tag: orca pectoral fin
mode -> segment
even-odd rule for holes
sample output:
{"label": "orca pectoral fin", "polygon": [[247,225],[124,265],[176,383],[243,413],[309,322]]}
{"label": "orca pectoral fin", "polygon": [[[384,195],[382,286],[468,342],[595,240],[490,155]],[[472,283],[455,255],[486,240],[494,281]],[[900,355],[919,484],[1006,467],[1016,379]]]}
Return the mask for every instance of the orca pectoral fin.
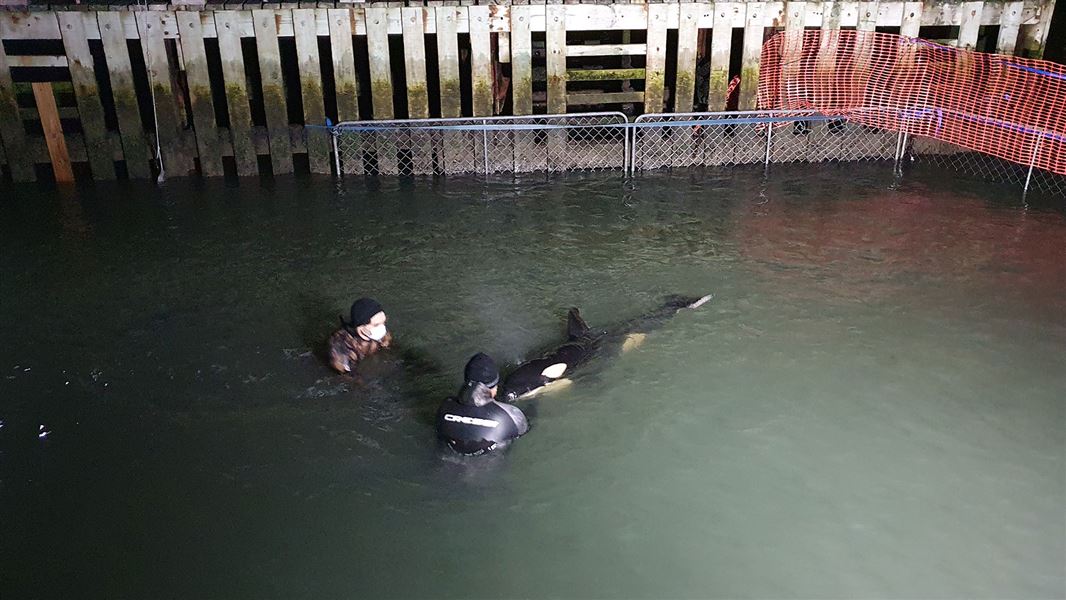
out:
{"label": "orca pectoral fin", "polygon": [[544,392],[545,395],[552,394],[568,388],[573,384],[573,380],[568,378],[564,378],[552,382],[541,388]]}
{"label": "orca pectoral fin", "polygon": [[541,376],[551,380],[555,380],[561,377],[565,373],[568,368],[567,363],[561,362],[548,366],[541,372]]}
{"label": "orca pectoral fin", "polygon": [[694,302],[688,305],[687,308],[692,309],[697,309],[713,299],[713,294],[707,294]]}
{"label": "orca pectoral fin", "polygon": [[635,349],[642,345],[647,336],[645,333],[629,333],[626,337],[622,345],[621,352],[624,353]]}

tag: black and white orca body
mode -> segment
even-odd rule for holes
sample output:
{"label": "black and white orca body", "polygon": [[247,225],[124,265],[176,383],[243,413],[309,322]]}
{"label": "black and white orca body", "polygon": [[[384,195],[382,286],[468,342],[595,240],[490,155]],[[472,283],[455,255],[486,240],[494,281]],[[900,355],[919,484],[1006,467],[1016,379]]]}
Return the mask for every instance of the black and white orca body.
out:
{"label": "black and white orca body", "polygon": [[567,326],[568,340],[542,357],[522,363],[507,376],[502,385],[501,396],[504,401],[512,401],[535,394],[551,384],[564,380],[575,369],[597,354],[603,347],[613,341],[624,342],[628,335],[644,333],[651,328],[662,324],[681,310],[698,308],[711,299],[711,294],[699,298],[683,297],[672,297],[661,307],[627,323],[613,331],[591,329],[581,317],[578,308],[569,309]]}

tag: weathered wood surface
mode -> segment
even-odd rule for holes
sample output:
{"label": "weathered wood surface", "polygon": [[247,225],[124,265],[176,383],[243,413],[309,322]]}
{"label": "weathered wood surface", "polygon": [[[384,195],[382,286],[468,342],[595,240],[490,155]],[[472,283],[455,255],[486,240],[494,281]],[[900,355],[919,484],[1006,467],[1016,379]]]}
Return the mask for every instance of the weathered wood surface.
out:
{"label": "weathered wood surface", "polygon": [[293,9],[293,17],[303,113],[306,144],[310,172],[318,174],[331,174],[329,131],[325,129],[326,120],[322,83],[321,61],[315,26],[317,15],[326,9]]}
{"label": "weathered wood surface", "polygon": [[576,106],[587,105],[612,104],[641,103],[645,97],[643,92],[635,91],[637,92],[620,92],[606,93],[584,92],[571,93],[567,95],[567,104]]}
{"label": "weathered wood surface", "polygon": [[512,79],[511,83],[512,93],[513,115],[527,115],[532,114],[532,55],[530,25],[533,12],[528,6],[512,6],[510,12],[511,21],[510,28]]}
{"label": "weathered wood surface", "polygon": [[568,46],[567,55],[571,57],[604,56],[642,56],[647,54],[647,49],[646,44],[584,44]]}
{"label": "weathered wood surface", "polygon": [[566,98],[567,76],[566,60],[567,52],[565,5],[547,5],[546,53],[548,106],[548,113],[553,114],[561,114],[566,112],[567,106]]}
{"label": "weathered wood surface", "polygon": [[757,96],[761,54],[764,32],[764,13],[767,4],[763,2],[752,2],[746,4],[746,19],[744,30],[742,53],[741,84],[738,108],[742,110],[754,110],[757,105]]}
{"label": "weathered wood surface", "polygon": [[220,11],[215,13],[214,18],[219,34],[218,38],[230,125],[229,132],[237,173],[241,176],[250,176],[258,173],[258,160],[252,137],[252,121],[247,86],[247,80],[239,32],[236,26],[240,13],[229,11]]}
{"label": "weathered wood surface", "polygon": [[[569,31],[624,30],[643,30],[646,26],[646,4],[565,4]],[[40,11],[8,23],[0,23],[0,35],[6,39],[60,39],[57,23],[47,16],[50,11]],[[962,15],[957,3],[936,4],[944,10],[926,10],[921,25],[961,25]],[[871,19],[877,26],[899,26],[902,19],[904,1],[882,1],[880,9],[873,12]],[[1021,25],[1040,25],[1051,10],[1041,11],[1041,6],[1054,7],[1054,0],[1027,0]],[[490,32],[510,33],[512,6],[491,6]],[[400,35],[402,31],[401,7],[384,8],[388,35]],[[533,10],[530,31],[543,32],[546,26],[542,4],[522,7]],[[294,33],[290,11],[279,12],[278,37],[292,37]],[[250,11],[241,11],[242,17],[237,24],[241,37],[254,37],[254,27]],[[134,19],[137,11],[118,11],[126,23],[127,36],[132,40],[138,37]],[[774,19],[778,13],[783,14],[786,1],[767,2],[766,12],[772,16],[764,23],[768,27],[775,26]],[[998,3],[988,2],[981,25],[998,25]],[[669,29],[677,29],[680,3],[666,3]],[[316,33],[320,36],[329,36],[331,29],[329,18],[320,15],[316,19]],[[822,17],[819,11],[811,11],[806,20],[806,27],[822,27]],[[841,27],[855,27],[863,18],[863,10],[856,16],[843,15]],[[365,21],[354,17],[353,35],[366,36]],[[743,10],[733,14],[733,27],[744,27],[746,19]],[[463,17],[457,24],[457,33],[469,33],[469,22]],[[426,19],[425,34],[436,34],[435,19]],[[708,16],[698,24],[700,28],[709,28],[713,17]],[[99,31],[91,28],[87,30],[88,39],[99,39]],[[361,13],[362,7],[352,7],[333,10]],[[214,38],[217,32],[205,27],[205,38]],[[163,12],[165,21],[172,24],[173,13]],[[166,37],[177,38],[176,28],[172,27]],[[426,11],[434,11],[435,7],[427,7]]]}
{"label": "weathered wood surface", "polygon": [[424,30],[425,9],[419,7],[403,8],[403,29],[404,53],[408,114],[410,118],[419,119],[429,118],[429,111]]}
{"label": "weathered wood surface", "polygon": [[141,36],[150,85],[154,94],[156,125],[156,129],[162,154],[163,169],[173,175],[187,175],[193,171],[193,161],[186,151],[182,121],[178,110],[177,99],[172,84],[171,69],[164,41],[165,14],[156,11],[137,13],[137,23]]}
{"label": "weathered wood surface", "polygon": [[35,177],[34,165],[26,150],[26,137],[11,77],[8,59],[2,43],[0,43],[0,138],[13,181],[33,181]]}
{"label": "weathered wood surface", "polygon": [[692,111],[695,92],[695,79],[697,63],[697,55],[698,25],[703,5],[696,3],[683,3],[680,8],[677,49],[677,64],[674,100],[674,112],[688,112]]}
{"label": "weathered wood surface", "polygon": [[374,119],[390,119],[394,118],[393,95],[393,89],[391,77],[391,63],[388,42],[388,31],[385,25],[387,23],[388,9],[382,8],[366,8],[365,13],[369,61],[373,115]]}
{"label": "weathered wood surface", "polygon": [[436,9],[437,31],[436,36],[441,116],[445,118],[461,117],[461,98],[458,43],[456,27],[460,10],[465,14],[466,10],[447,6]]}
{"label": "weathered wood surface", "polygon": [[353,13],[347,10],[329,9],[328,13],[330,43],[334,74],[338,121],[359,120],[358,95],[358,83],[354,57],[352,23]]}
{"label": "weathered wood surface", "polygon": [[472,6],[467,8],[470,32],[471,59],[472,108],[474,116],[489,116],[493,114],[494,95],[493,90],[494,75],[492,61],[490,23],[490,11],[488,6]]}
{"label": "weathered wood surface", "polygon": [[287,108],[277,33],[275,10],[254,10],[253,14],[255,21],[255,35],[261,80],[263,103],[270,143],[270,155],[273,174],[287,174],[293,172],[293,167]]}
{"label": "weathered wood surface", "polygon": [[127,40],[119,13],[112,11],[101,11],[96,15],[111,86],[111,91],[116,113],[124,158],[128,175],[135,179],[145,179],[151,176],[150,164],[152,156],[149,151],[141,120],[139,104],[135,87]]}
{"label": "weathered wood surface", "polygon": [[723,25],[732,21],[733,3],[729,2],[715,2],[715,20],[724,26],[715,27],[712,33],[708,110],[713,111],[725,110],[726,96],[729,80],[729,71],[732,35],[732,28]]}
{"label": "weathered wood surface", "polygon": [[86,36],[86,20],[92,18],[92,25],[96,25],[94,15],[90,13],[63,11],[56,13],[61,32],[86,146],[90,150],[88,155],[92,176],[96,179],[110,180],[115,178],[114,162],[105,149],[107,142],[107,132],[103,107],[100,97],[94,63]]}
{"label": "weathered wood surface", "polygon": [[[214,177],[223,175],[222,155],[220,148],[206,54],[202,34],[201,13],[196,11],[184,11],[176,13],[182,51],[188,85],[188,89],[201,171],[204,176]],[[203,16],[211,17],[209,12]]]}
{"label": "weathered wood surface", "polygon": [[36,82],[31,85],[39,114],[56,182],[61,183],[74,183],[74,175],[59,117],[51,84],[47,82]]}
{"label": "weathered wood surface", "polygon": [[644,103],[644,112],[661,112],[664,108],[666,57],[667,35],[668,24],[667,19],[670,5],[662,4],[648,4],[647,9],[647,45]]}
{"label": "weathered wood surface", "polygon": [[1005,3],[1002,13],[1001,21],[996,48],[998,53],[1005,54],[1014,54],[1018,39],[1020,28],[1020,24],[1024,3],[1019,1]]}

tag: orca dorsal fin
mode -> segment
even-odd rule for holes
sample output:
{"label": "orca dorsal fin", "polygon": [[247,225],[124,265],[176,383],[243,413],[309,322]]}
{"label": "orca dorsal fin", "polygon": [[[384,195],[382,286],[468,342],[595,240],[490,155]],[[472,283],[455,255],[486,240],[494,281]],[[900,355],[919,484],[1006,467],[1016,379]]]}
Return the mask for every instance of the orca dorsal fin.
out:
{"label": "orca dorsal fin", "polygon": [[567,332],[568,336],[571,340],[579,338],[586,334],[590,328],[581,316],[578,308],[572,308],[568,310],[567,321]]}

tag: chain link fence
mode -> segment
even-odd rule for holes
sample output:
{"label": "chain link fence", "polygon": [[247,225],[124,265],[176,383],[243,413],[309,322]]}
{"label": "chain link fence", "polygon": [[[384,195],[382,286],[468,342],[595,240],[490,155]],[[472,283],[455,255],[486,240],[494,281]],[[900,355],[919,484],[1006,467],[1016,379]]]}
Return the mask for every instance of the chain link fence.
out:
{"label": "chain link fence", "polygon": [[951,144],[928,138],[913,138],[907,148],[912,163],[920,167],[952,172],[963,178],[999,183],[1006,183],[1020,187],[1026,192],[1033,192],[1066,198],[1066,175],[1060,175],[1039,169],[1034,169],[992,156],[967,150]]}
{"label": "chain link fence", "polygon": [[852,123],[843,118],[823,116],[812,111],[743,111],[745,112],[651,114],[639,116],[631,127],[634,136],[631,172],[670,167],[705,166],[726,166],[764,163],[847,161],[870,160],[898,160],[901,135]]}
{"label": "chain link fence", "polygon": [[645,114],[630,123],[624,114],[614,112],[516,117],[367,121],[342,123],[332,127],[337,173],[350,174],[414,176],[612,170],[633,174],[648,170],[689,167],[723,167],[770,163],[884,161],[899,169],[906,163],[947,170],[961,176],[1017,185],[1024,190],[1066,196],[1066,176],[1031,168],[927,138],[914,137],[811,111],[746,111],[717,113]]}
{"label": "chain link fence", "polygon": [[539,116],[371,121],[340,123],[333,128],[337,172],[343,174],[416,176],[421,175],[519,173],[542,171],[557,172],[586,170],[625,169],[629,154],[628,119],[624,114],[613,112]]}

